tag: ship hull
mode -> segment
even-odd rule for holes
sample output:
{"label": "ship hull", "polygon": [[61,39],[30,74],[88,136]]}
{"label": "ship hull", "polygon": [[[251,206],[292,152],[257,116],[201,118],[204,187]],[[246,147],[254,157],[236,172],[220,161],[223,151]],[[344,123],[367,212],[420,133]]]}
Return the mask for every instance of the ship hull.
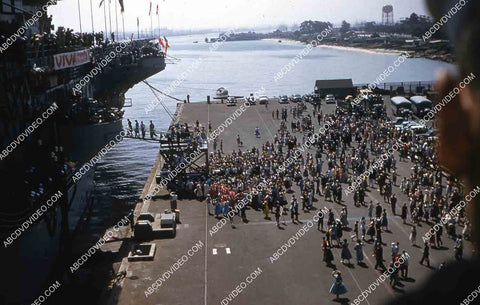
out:
{"label": "ship hull", "polygon": [[[6,274],[16,274],[0,286],[0,293],[5,299],[6,303],[23,304],[31,304],[43,287],[47,286],[52,273],[51,272],[58,257],[61,246],[61,229],[62,217],[60,208],[54,206],[49,209],[56,209],[54,218],[40,219],[25,230],[18,239],[5,249],[1,251],[0,258],[6,263]],[[122,121],[117,121],[69,128],[65,127],[58,135],[66,145],[65,150],[72,152],[72,157],[82,161],[77,167],[97,154],[107,143],[115,138],[122,130]],[[86,218],[89,206],[93,199],[94,183],[94,168],[92,168],[79,180],[68,189],[68,202],[70,206],[68,213],[69,236],[72,236],[80,222]],[[11,233],[19,227],[11,227]]]}
{"label": "ship hull", "polygon": [[115,70],[107,71],[95,79],[94,88],[95,88],[94,95],[95,98],[100,101],[107,101],[109,107],[123,108],[124,104],[124,94],[136,84],[152,76],[165,69],[165,59],[162,57],[144,57],[134,64],[125,65],[115,68]]}

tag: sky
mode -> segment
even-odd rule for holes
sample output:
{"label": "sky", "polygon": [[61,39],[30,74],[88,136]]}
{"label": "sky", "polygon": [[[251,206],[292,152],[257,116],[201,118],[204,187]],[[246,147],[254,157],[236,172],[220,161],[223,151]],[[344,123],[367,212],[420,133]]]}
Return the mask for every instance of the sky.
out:
{"label": "sky", "polygon": [[[383,5],[390,4],[394,6],[394,17],[397,22],[399,18],[408,16],[413,12],[422,15],[428,14],[423,0],[151,0],[124,0],[125,5],[124,20],[126,30],[136,30],[136,17],[140,18],[140,29],[150,29],[149,6],[152,1],[152,23],[155,28],[158,24],[156,13],[156,5],[159,5],[160,27],[179,30],[218,29],[253,28],[258,27],[275,26],[281,24],[299,24],[305,20],[329,21],[335,24],[340,24],[343,19],[351,23],[366,21],[381,21],[381,10]],[[89,33],[92,29],[90,1],[92,1],[95,32],[105,29],[104,8],[99,8],[100,0],[62,0],[57,5],[50,8],[48,13],[52,15],[54,24],[79,30],[78,1],[80,2],[80,12],[82,23],[82,30]],[[110,3],[112,28],[115,29],[115,0]],[[119,5],[117,3],[118,21],[119,32],[122,27],[122,18]],[[108,0],[105,0],[106,4],[107,26],[109,27]]]}

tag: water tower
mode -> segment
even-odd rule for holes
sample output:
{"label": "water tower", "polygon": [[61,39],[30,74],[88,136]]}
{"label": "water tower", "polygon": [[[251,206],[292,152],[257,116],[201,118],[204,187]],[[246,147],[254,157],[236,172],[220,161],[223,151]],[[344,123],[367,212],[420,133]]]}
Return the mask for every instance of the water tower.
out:
{"label": "water tower", "polygon": [[385,25],[394,25],[394,19],[393,10],[393,6],[391,5],[384,5],[382,9],[382,24]]}

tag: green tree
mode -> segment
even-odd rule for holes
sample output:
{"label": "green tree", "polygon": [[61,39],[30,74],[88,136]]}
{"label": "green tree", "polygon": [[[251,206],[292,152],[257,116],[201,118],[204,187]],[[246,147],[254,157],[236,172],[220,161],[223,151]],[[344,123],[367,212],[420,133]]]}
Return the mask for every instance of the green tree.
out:
{"label": "green tree", "polygon": [[300,32],[303,34],[312,34],[319,33],[328,28],[332,26],[333,25],[329,22],[315,21],[309,20],[301,23],[300,28]]}
{"label": "green tree", "polygon": [[347,22],[345,21],[346,20],[342,21],[342,25],[341,26],[340,31],[344,37],[346,33],[350,31],[351,25]]}
{"label": "green tree", "polygon": [[314,26],[314,22],[310,20],[309,20],[301,23],[300,28],[300,32],[306,34],[314,33],[313,32]]}
{"label": "green tree", "polygon": [[417,14],[416,13],[412,13],[409,18],[409,23],[413,25],[418,24],[419,24],[419,18]]}

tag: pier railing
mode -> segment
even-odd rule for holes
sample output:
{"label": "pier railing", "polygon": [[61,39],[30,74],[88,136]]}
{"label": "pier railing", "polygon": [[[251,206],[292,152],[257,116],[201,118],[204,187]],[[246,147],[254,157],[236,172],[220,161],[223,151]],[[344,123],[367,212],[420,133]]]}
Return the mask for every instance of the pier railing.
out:
{"label": "pier railing", "polygon": [[[379,83],[376,87],[381,90],[394,91],[402,91],[400,90],[411,92],[423,93],[424,90],[431,91],[435,90],[433,81],[411,81],[407,82],[389,82]],[[359,88],[368,88],[369,83],[362,83],[353,85]]]}

